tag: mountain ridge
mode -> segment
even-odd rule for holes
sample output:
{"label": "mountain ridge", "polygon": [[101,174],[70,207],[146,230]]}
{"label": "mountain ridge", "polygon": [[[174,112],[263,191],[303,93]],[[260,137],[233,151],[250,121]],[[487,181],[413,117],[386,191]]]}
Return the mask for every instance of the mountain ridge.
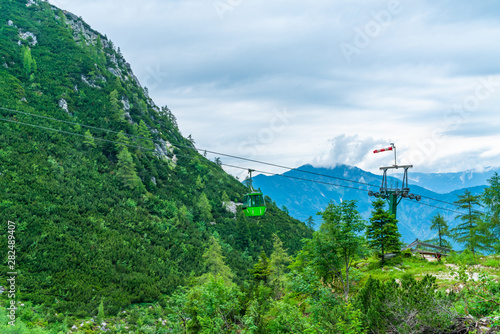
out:
{"label": "mountain ridge", "polygon": [[[379,191],[382,175],[377,175],[354,166],[340,165],[331,168],[317,167],[307,164],[294,170],[273,176],[258,175],[254,177],[254,185],[273,198],[278,206],[286,208],[292,216],[302,221],[306,221],[311,216],[316,218],[316,213],[324,210],[328,203],[332,200],[337,203],[344,200],[356,200],[360,212],[365,219],[369,219],[371,212],[371,202],[375,199],[367,194],[368,190]],[[425,196],[419,203],[414,200],[406,200],[398,206],[398,215],[400,231],[403,237],[404,242],[408,243],[417,239],[424,240],[432,238],[435,234],[429,229],[432,216],[439,212],[443,214],[452,228],[458,222],[454,219],[456,207],[450,204],[457,199],[457,195],[462,194],[466,188],[455,187],[451,192],[442,194],[409,182],[410,192],[417,195]],[[479,194],[484,190],[485,184],[467,188],[474,194]],[[389,176],[388,181],[389,185],[401,184],[401,179]],[[310,179],[321,183],[315,183],[293,179],[295,177]],[[315,218],[316,229],[321,223]],[[452,211],[441,210],[434,207],[446,208]],[[339,179],[347,179],[355,182],[347,182]]]}

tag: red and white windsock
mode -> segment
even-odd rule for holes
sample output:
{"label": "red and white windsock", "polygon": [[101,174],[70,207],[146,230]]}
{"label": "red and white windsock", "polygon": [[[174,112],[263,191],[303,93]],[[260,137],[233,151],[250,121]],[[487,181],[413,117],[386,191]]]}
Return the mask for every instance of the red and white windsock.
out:
{"label": "red and white windsock", "polygon": [[392,151],[393,149],[392,145],[391,147],[384,148],[382,149],[374,150],[373,153],[378,153],[388,151]]}

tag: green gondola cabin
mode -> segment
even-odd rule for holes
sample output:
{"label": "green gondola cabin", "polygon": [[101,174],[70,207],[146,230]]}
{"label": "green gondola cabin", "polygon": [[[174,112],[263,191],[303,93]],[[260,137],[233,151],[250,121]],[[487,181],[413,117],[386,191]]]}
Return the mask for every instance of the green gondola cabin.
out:
{"label": "green gondola cabin", "polygon": [[253,193],[246,194],[244,198],[242,207],[244,211],[246,216],[263,216],[266,210],[264,198],[262,193],[258,192],[251,192]]}

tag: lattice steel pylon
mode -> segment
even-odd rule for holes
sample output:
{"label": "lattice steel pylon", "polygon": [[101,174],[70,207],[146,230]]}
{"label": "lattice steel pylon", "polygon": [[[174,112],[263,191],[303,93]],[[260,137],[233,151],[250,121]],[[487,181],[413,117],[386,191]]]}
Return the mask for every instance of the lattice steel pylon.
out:
{"label": "lattice steel pylon", "polygon": [[[397,161],[396,148],[393,142],[390,147],[374,151],[374,153],[378,153],[386,151],[394,151],[394,166],[381,167],[379,169],[383,171],[383,175],[381,185],[379,192],[368,191],[368,196],[374,196],[377,198],[383,198],[388,200],[390,213],[397,217],[397,207],[403,198],[416,199],[414,200],[421,201],[421,195],[415,195],[409,192],[410,190],[408,183],[408,170],[414,166],[412,165],[397,165]],[[394,188],[388,186],[388,180],[387,171],[390,169],[400,169],[400,168],[404,169],[404,170],[401,188],[396,187]]]}

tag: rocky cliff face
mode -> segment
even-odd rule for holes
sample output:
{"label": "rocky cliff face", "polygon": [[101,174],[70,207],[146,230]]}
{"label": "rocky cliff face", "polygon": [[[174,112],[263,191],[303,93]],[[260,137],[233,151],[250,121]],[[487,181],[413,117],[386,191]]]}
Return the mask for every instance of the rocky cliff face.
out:
{"label": "rocky cliff face", "polygon": [[[112,42],[107,39],[107,37],[92,29],[88,24],[83,21],[83,19],[68,11],[63,11],[65,21],[72,28],[74,40],[78,43],[85,43],[88,47],[92,46],[104,50],[112,50],[105,53],[106,58],[111,62],[112,66],[106,68],[108,71],[125,82],[132,79],[137,85],[141,87],[141,84],[133,72],[130,64],[126,62],[119,50],[120,49],[115,50],[115,47]],[[157,109],[159,109],[152,100],[148,101]],[[58,7],[53,7],[53,10],[58,10]],[[147,95],[147,90],[142,91]]]}
{"label": "rocky cliff face", "polygon": [[[140,82],[133,72],[131,65],[126,61],[118,48],[116,50],[113,43],[105,36],[91,28],[82,18],[68,11],[63,11],[52,5],[51,9],[57,13],[62,13],[62,18],[55,14],[56,19],[63,19],[68,26],[72,31],[74,40],[79,44],[84,44],[88,47],[92,47],[102,51],[108,63],[106,70],[125,84],[131,83],[141,88],[143,93],[147,99],[147,103],[151,108],[160,113],[160,109],[149,96],[147,89],[143,88]],[[175,167],[177,159],[175,155],[172,155],[172,144],[158,137],[158,143],[155,144],[156,156],[162,159],[170,159]],[[106,77],[101,73],[97,73],[91,78],[82,74],[81,79],[82,83],[94,88],[99,88],[106,83]],[[121,101],[125,114],[126,119],[133,125],[134,121],[130,115],[131,104],[126,96],[122,96]],[[36,44],[36,37],[33,33],[29,32],[22,33],[20,29],[20,38],[25,39],[29,39],[33,46]],[[66,99],[61,99],[58,106],[68,113],[69,113]],[[37,6],[36,0],[31,0],[27,5],[32,6]],[[156,129],[151,129],[153,134],[158,133]],[[74,90],[78,90],[77,84]],[[155,116],[150,116],[153,120]]]}

